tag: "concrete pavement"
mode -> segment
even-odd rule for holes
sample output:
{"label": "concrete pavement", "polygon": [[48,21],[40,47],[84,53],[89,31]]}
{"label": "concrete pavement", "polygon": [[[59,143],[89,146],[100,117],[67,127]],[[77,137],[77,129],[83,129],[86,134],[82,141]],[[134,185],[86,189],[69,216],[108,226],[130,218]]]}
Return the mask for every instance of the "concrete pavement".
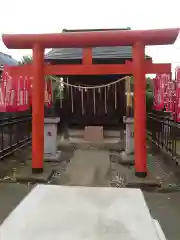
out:
{"label": "concrete pavement", "polygon": [[[104,150],[92,149],[85,149],[83,150],[77,150],[74,152],[63,152],[64,156],[61,163],[58,164],[59,174],[57,174],[58,181],[52,182],[56,184],[73,185],[100,186],[108,186],[110,182],[110,179],[108,179],[107,173],[109,166],[109,152]],[[165,193],[147,192],[144,191],[145,198],[151,213],[153,217],[157,219],[161,223],[162,228],[165,233],[168,240],[179,240],[180,238],[180,191],[170,193],[166,192]],[[0,182],[0,224],[8,215],[19,203],[28,193],[32,189],[33,185],[14,183],[4,183]],[[153,154],[153,161],[154,165],[152,168],[153,172],[156,168],[158,175],[162,178],[166,185],[171,182],[178,184],[180,180],[173,175],[173,167],[172,170],[168,164],[168,168],[166,164],[167,163],[163,163],[163,159],[158,155]],[[66,179],[65,184],[63,181],[64,176]],[[11,167],[15,167],[15,163],[13,163]]]}

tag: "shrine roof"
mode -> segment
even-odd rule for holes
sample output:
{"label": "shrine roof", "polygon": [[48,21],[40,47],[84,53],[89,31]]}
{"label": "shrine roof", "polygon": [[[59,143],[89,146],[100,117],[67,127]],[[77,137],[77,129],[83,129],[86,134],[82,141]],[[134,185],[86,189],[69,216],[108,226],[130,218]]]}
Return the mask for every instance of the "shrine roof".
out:
{"label": "shrine roof", "polygon": [[18,65],[18,61],[13,58],[11,58],[13,57],[9,55],[4,53],[0,52],[0,66],[7,65],[13,66],[14,65]]}
{"label": "shrine roof", "polygon": [[[132,59],[132,47],[130,46],[117,46],[113,47],[98,47],[92,48],[92,55],[93,59]],[[51,50],[45,55],[45,60],[81,60],[82,58],[82,48],[55,48]],[[86,29],[78,30],[80,29],[72,30],[65,29],[64,28],[63,33],[76,32],[80,32],[107,31],[132,30],[129,28],[126,28],[122,29]],[[145,56],[149,59],[151,57]]]}

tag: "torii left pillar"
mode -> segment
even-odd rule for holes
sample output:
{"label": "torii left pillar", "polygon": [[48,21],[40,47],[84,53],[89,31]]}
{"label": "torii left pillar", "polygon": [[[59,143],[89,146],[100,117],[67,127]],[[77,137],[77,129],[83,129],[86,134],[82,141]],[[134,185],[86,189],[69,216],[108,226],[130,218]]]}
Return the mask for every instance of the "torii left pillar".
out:
{"label": "torii left pillar", "polygon": [[33,70],[32,91],[32,172],[35,173],[39,173],[43,172],[43,164],[44,142],[44,48],[43,48],[38,44],[34,44],[33,49]]}
{"label": "torii left pillar", "polygon": [[141,177],[146,177],[147,173],[147,166],[146,139],[146,90],[145,69],[145,45],[140,42],[138,42],[133,45],[133,64],[134,86],[134,128],[135,150],[135,165],[136,173],[135,171],[136,176]]}

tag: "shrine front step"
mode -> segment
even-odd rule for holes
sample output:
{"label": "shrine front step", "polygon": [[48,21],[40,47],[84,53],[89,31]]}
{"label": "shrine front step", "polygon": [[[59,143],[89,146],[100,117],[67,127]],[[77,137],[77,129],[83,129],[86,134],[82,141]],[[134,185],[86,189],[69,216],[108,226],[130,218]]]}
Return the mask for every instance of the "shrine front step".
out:
{"label": "shrine front step", "polygon": [[[124,139],[124,131],[123,129],[119,130],[120,129],[116,130],[104,130],[103,128],[103,132],[104,138],[117,138]],[[84,138],[84,129],[70,129],[72,128],[68,129],[68,133],[69,137],[74,138]]]}
{"label": "shrine front step", "polygon": [[103,142],[104,138],[104,131],[103,126],[86,126],[84,132],[84,139],[85,141],[94,142]]}
{"label": "shrine front step", "polygon": [[113,130],[108,130],[108,131],[103,129],[103,126],[87,126],[83,129],[70,129],[68,130],[69,134],[69,138],[65,139],[61,137],[58,141],[58,149],[62,150],[62,147],[77,149],[85,149],[94,148],[103,150],[107,149],[109,150],[122,151],[124,148],[124,137],[121,137],[121,131]]}

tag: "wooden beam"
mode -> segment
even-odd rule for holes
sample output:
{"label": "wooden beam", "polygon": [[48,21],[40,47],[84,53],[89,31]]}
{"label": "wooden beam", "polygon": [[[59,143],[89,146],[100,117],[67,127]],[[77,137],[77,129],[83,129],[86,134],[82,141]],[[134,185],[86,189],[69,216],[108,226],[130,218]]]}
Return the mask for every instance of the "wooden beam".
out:
{"label": "wooden beam", "polygon": [[132,73],[131,67],[125,64],[93,64],[85,65],[83,64],[79,65],[75,64],[77,65],[50,65],[45,67],[45,74],[48,75],[105,75],[124,74],[128,74]]}
{"label": "wooden beam", "polygon": [[137,42],[142,42],[146,45],[163,45],[170,44],[174,43],[179,33],[179,28],[173,28],[171,29],[166,29],[144,30],[123,30],[92,32],[63,33],[49,34],[3,34],[2,39],[7,48],[16,49],[32,49],[34,43],[38,43],[45,48],[77,48],[92,47],[115,46],[131,46]]}
{"label": "wooden beam", "polygon": [[171,65],[170,63],[164,64],[158,63],[160,64],[151,64],[147,62],[147,64],[146,62],[144,66],[145,68],[145,73],[148,74],[160,74],[167,73],[171,73]]}
{"label": "wooden beam", "polygon": [[[82,64],[60,65],[47,65],[49,64],[44,65],[44,69],[45,75],[98,75],[118,75],[133,74],[133,71],[132,62],[128,62],[130,63],[122,64]],[[155,74],[170,73],[171,71],[171,65],[170,63],[164,64],[153,64],[147,61],[146,63],[145,61],[145,73],[148,74]],[[11,68],[11,72],[15,71],[15,72],[21,76],[25,75],[30,76],[32,76],[32,67],[31,63],[26,65],[12,66]]]}
{"label": "wooden beam", "polygon": [[[145,70],[145,73],[148,74],[157,74],[170,73],[171,71],[171,63],[153,63],[151,59],[147,59],[149,60],[145,60],[144,66]],[[126,62],[125,60],[125,64],[127,64],[132,70],[132,61],[127,60]]]}

